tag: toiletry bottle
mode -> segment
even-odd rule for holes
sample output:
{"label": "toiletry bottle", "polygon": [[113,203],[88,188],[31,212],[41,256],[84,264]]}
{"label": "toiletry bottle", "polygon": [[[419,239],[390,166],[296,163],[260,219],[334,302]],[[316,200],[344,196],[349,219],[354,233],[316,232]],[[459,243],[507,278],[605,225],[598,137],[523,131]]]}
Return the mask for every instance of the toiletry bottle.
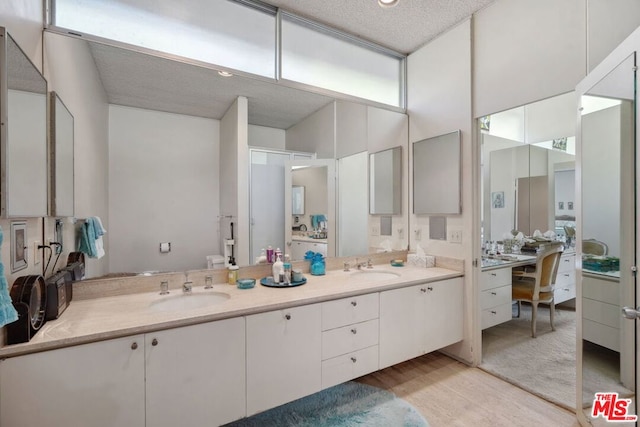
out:
{"label": "toiletry bottle", "polygon": [[279,249],[281,248],[277,248],[274,253],[274,262],[279,256],[282,261],[283,259],[283,255],[281,250]]}
{"label": "toiletry bottle", "polygon": [[274,258],[274,251],[271,245],[269,245],[266,251],[267,263],[272,263],[275,261]]}
{"label": "toiletry bottle", "polygon": [[272,270],[273,280],[275,284],[280,283],[280,270],[284,269],[283,263],[281,257],[277,257],[275,262],[273,263]]}
{"label": "toiletry bottle", "polygon": [[233,264],[229,266],[228,271],[228,283],[231,285],[236,285],[237,280],[238,278],[238,274],[239,268],[237,265]]}
{"label": "toiletry bottle", "polygon": [[286,284],[290,284],[291,282],[291,274],[292,268],[290,260],[290,256],[287,254],[285,254],[285,259],[283,264],[284,272],[284,283]]}

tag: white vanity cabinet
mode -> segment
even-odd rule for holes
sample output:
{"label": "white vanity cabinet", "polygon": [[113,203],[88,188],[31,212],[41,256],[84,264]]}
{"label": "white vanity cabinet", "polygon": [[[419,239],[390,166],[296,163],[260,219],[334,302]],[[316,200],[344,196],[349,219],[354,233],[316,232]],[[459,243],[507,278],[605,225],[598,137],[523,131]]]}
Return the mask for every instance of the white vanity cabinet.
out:
{"label": "white vanity cabinet", "polygon": [[321,304],[313,304],[246,316],[246,347],[247,417],[254,414],[316,392],[321,389]]}
{"label": "white vanity cabinet", "polygon": [[327,388],[378,370],[379,304],[379,293],[371,293],[322,303],[322,388]]}
{"label": "white vanity cabinet", "polygon": [[317,242],[305,240],[297,240],[293,239],[291,245],[291,260],[300,260],[304,259],[305,253],[308,251],[312,251],[317,253],[321,253],[325,258],[327,255],[327,242]]}
{"label": "white vanity cabinet", "polygon": [[379,368],[381,369],[447,346],[463,339],[463,319],[464,315],[463,296],[463,278],[455,278],[445,280],[380,292],[380,309]]}
{"label": "white vanity cabinet", "polygon": [[10,427],[57,426],[77,426],[106,427],[120,426],[145,427],[145,352],[143,335],[128,337],[64,348],[5,359],[0,364],[0,425]]}
{"label": "white vanity cabinet", "polygon": [[0,425],[16,427],[49,426],[90,426],[165,427],[180,425],[187,420],[194,425],[220,425],[245,417],[245,364],[244,317],[224,320],[54,350],[6,359],[0,362]]}
{"label": "white vanity cabinet", "polygon": [[563,253],[558,268],[554,293],[554,302],[557,304],[576,298],[575,273],[575,252]]}
{"label": "white vanity cabinet", "polygon": [[481,272],[480,287],[481,326],[484,329],[509,321],[512,317],[512,268],[498,268]]}
{"label": "white vanity cabinet", "polygon": [[623,319],[621,313],[620,298],[620,284],[618,278],[583,274],[582,283],[582,305],[583,339],[597,344],[615,351],[620,352],[621,340],[621,323]]}
{"label": "white vanity cabinet", "polygon": [[149,333],[145,338],[146,376],[146,427],[172,427],[184,424],[187,419],[189,425],[221,425],[245,417],[245,319],[240,317]]}

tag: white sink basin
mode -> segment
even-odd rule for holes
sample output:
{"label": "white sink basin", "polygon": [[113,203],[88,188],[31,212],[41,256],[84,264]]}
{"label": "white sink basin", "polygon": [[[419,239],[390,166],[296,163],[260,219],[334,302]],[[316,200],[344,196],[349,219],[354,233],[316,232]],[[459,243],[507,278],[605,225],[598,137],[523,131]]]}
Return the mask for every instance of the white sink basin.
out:
{"label": "white sink basin", "polygon": [[220,292],[208,292],[204,293],[182,294],[159,299],[151,303],[151,309],[159,311],[175,311],[201,308],[222,303],[226,301],[231,297],[228,294]]}
{"label": "white sink basin", "polygon": [[351,277],[355,279],[375,281],[387,280],[396,278],[400,277],[400,274],[395,272],[374,270],[362,270],[351,273]]}

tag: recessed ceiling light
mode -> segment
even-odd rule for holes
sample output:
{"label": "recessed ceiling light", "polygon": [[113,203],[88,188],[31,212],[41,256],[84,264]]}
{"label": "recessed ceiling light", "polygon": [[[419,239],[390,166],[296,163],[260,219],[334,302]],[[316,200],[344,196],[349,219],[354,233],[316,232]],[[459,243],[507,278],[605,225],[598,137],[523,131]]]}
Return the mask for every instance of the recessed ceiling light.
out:
{"label": "recessed ceiling light", "polygon": [[223,77],[229,77],[233,76],[233,74],[229,72],[225,71],[218,71],[218,74]]}
{"label": "recessed ceiling light", "polygon": [[378,3],[380,7],[386,8],[390,8],[396,6],[399,0],[378,0]]}

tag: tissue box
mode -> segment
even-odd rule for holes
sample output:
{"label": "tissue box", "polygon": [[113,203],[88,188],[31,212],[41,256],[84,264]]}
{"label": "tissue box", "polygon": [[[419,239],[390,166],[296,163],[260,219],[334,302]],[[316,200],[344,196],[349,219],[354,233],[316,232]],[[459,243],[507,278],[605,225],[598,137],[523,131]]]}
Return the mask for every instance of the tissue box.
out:
{"label": "tissue box", "polygon": [[435,257],[426,255],[408,254],[407,258],[407,262],[409,265],[426,268],[435,267]]}

